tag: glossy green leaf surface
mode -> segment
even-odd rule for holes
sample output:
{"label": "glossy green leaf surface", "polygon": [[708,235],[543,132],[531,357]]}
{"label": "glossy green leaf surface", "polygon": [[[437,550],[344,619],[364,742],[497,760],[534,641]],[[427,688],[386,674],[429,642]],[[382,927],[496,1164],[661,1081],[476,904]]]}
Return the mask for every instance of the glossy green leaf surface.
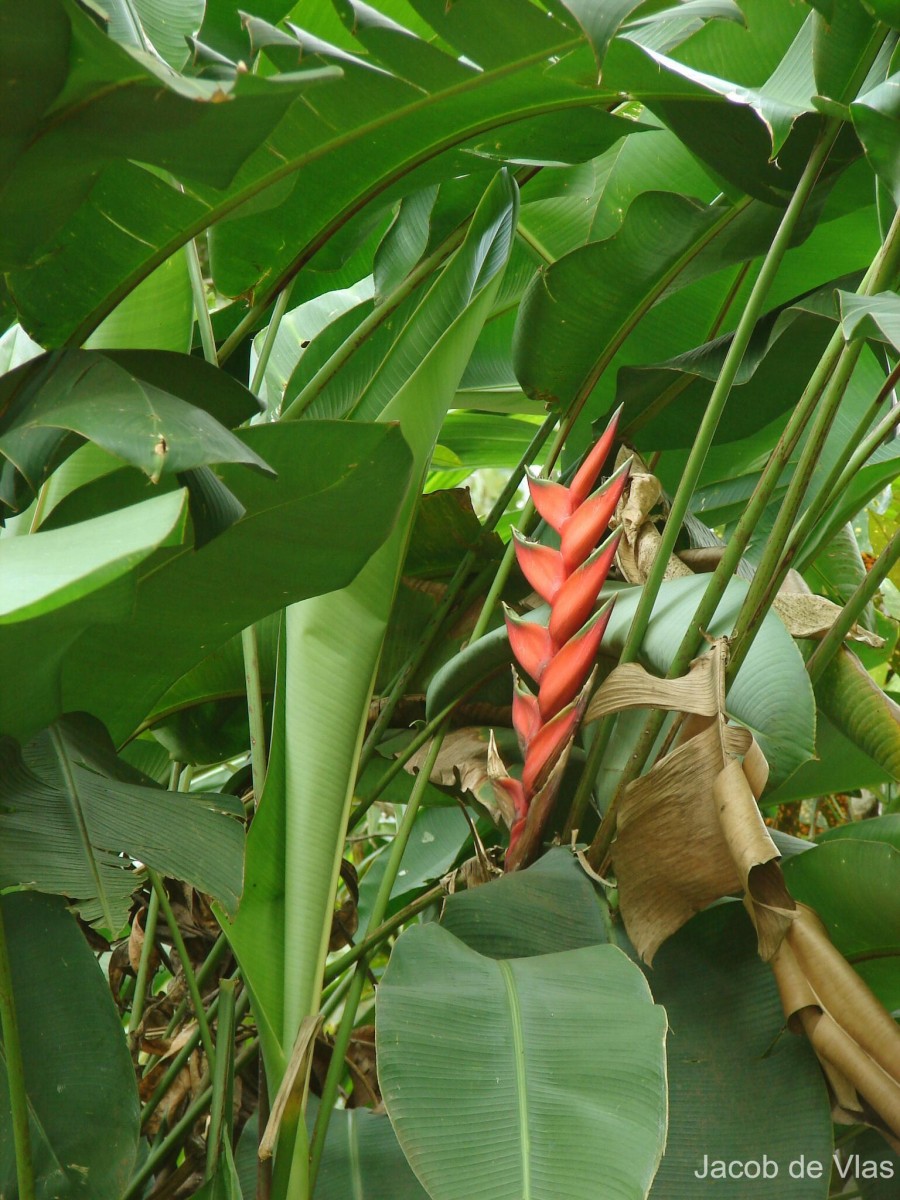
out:
{"label": "glossy green leaf surface", "polygon": [[483,957],[435,924],[407,930],[398,941],[379,989],[376,1018],[379,1071],[386,1107],[408,1160],[434,1200],[471,1197],[474,1184],[483,1200],[554,1197],[594,1198],[597,1178],[603,1178],[607,1196],[623,1199],[645,1196],[659,1160],[665,1134],[664,1013],[653,1004],[644,978],[616,946],[596,946],[527,958],[497,959]]}
{"label": "glossy green leaf surface", "polygon": [[[27,892],[3,895],[1,902],[12,973],[13,993],[26,1072],[32,1150],[38,1200],[120,1200],[137,1155],[139,1104],[131,1061],[107,983],[76,922],[60,899]],[[5,1055],[0,1055],[0,1089],[5,1101],[0,1106],[0,1192],[11,1197],[18,1195],[7,1091]]]}
{"label": "glossy green leaf surface", "polygon": [[[184,536],[185,510],[183,490],[64,529],[0,541],[0,659],[5,677],[18,680],[17,688],[0,691],[0,731],[25,741],[63,711],[60,692],[64,661],[83,629],[95,624],[105,628],[112,622],[126,622],[131,615],[137,571],[161,548],[181,545]],[[22,672],[22,662],[31,663],[29,672]]]}
{"label": "glossy green leaf surface", "polygon": [[[63,672],[63,704],[67,710],[85,709],[102,718],[118,741],[133,731],[165,690],[212,649],[222,645],[248,624],[274,611],[292,598],[330,591],[352,578],[391,529],[408,476],[409,453],[398,428],[312,423],[258,427],[240,432],[240,438],[278,472],[276,480],[236,467],[221,467],[220,476],[244,507],[247,515],[198,551],[186,546],[151,561],[137,579],[134,607],[127,621],[87,628],[67,652]],[[87,669],[100,655],[107,664],[102,675]]]}
{"label": "glossy green leaf surface", "polygon": [[822,838],[815,850],[785,863],[785,876],[793,896],[817,910],[835,944],[891,1012],[900,1006],[900,906],[897,901],[900,866],[900,817],[890,815],[835,828]]}

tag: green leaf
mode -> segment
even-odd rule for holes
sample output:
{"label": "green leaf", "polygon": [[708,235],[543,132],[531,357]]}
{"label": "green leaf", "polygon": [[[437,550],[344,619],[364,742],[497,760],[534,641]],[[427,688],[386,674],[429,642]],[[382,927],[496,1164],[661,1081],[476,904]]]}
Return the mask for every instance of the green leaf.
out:
{"label": "green leaf", "polygon": [[[107,982],[75,922],[60,900],[33,893],[14,893],[0,898],[13,979],[14,998],[24,1061],[33,1159],[39,1200],[119,1200],[129,1179],[137,1154],[139,1106],[133,1067]],[[9,1105],[0,1103],[0,1195],[18,1196]],[[0,1095],[7,1095],[5,1055],[0,1055]]]}
{"label": "green leaf", "polygon": [[67,351],[32,362],[6,384],[14,396],[24,374],[28,381],[9,414],[0,441],[0,452],[12,461],[35,492],[58,461],[69,432],[79,435],[143,471],[155,483],[161,476],[226,462],[244,463],[272,476],[272,468],[210,414],[167,391],[140,380],[106,356],[86,351]]}
{"label": "green leaf", "polygon": [[645,193],[635,199],[619,232],[603,241],[587,244],[540,271],[522,301],[515,330],[514,355],[516,373],[527,395],[564,408],[594,377],[599,362],[624,339],[650,305],[677,276],[713,232],[724,211],[666,193]]}
{"label": "green leaf", "polygon": [[[346,1200],[351,1196],[356,1200],[428,1200],[427,1194],[413,1173],[398,1143],[389,1119],[385,1113],[375,1113],[365,1108],[334,1109],[331,1116],[316,1184],[316,1200]],[[241,1178],[244,1200],[256,1200],[258,1123],[255,1114],[246,1124],[239,1140],[236,1156],[237,1167]],[[311,1133],[318,1105],[316,1096],[310,1096],[307,1109],[307,1126]]]}
{"label": "green leaf", "polygon": [[[716,430],[716,442],[743,441],[774,421],[795,404],[834,330],[833,284],[795,302],[770,311],[757,323],[735,380],[735,388]],[[622,435],[642,447],[690,448],[734,335],[727,334],[661,364],[622,368],[618,377],[616,401],[623,404]]]}
{"label": "green leaf", "polygon": [[9,683],[0,692],[0,731],[25,741],[64,710],[60,694],[63,664],[83,628],[95,624],[107,630],[109,621],[127,623],[131,616],[137,570],[161,548],[182,543],[185,517],[184,493],[180,491],[69,528],[0,541],[0,673]]}
{"label": "green leaf", "polygon": [[141,881],[130,860],[140,860],[165,875],[180,879],[217,898],[227,911],[235,911],[242,886],[243,833],[232,798],[202,793],[187,795],[155,788],[116,761],[114,748],[99,723],[85,716],[67,717],[21,750],[10,738],[0,743],[4,767],[0,790],[0,886],[21,885],[69,897],[87,922],[103,925],[114,937],[127,921],[132,893]]}
{"label": "green leaf", "polygon": [[197,34],[203,21],[207,0],[105,0],[104,6],[109,16],[108,33],[113,39],[136,50],[148,53],[157,52],[171,67],[180,68],[184,66],[189,56],[188,38]]}
{"label": "green leaf", "polygon": [[642,0],[614,0],[599,6],[591,0],[561,0],[561,4],[573,15],[590,41],[601,74],[606,51],[621,25],[636,8],[640,7]]}
{"label": "green leaf", "polygon": [[[814,753],[815,709],[813,695],[800,653],[780,619],[769,614],[729,691],[726,709],[729,715],[752,730],[770,765],[770,786],[774,788]],[[639,659],[652,673],[663,675],[709,581],[702,575],[663,582],[659,601],[640,650]],[[501,626],[458,654],[434,676],[427,695],[427,712],[432,716],[452,700],[476,687],[485,677],[512,662],[506,629]],[[641,589],[621,586],[604,639],[604,647],[615,659],[624,642]],[[731,582],[707,631],[713,636],[726,635],[731,629],[748,585],[737,578]],[[546,610],[538,608],[525,619],[546,620]]]}
{"label": "green leaf", "polygon": [[842,647],[829,664],[816,686],[817,702],[837,728],[894,780],[900,780],[900,707],[881,690],[850,649]]}
{"label": "green leaf", "polygon": [[441,925],[474,950],[493,958],[508,959],[577,949],[609,941],[609,931],[603,917],[604,902],[597,898],[585,872],[569,850],[556,846],[527,869],[504,875],[489,885],[453,894],[446,900]]}
{"label": "green leaf", "polygon": [[900,861],[900,818],[892,815],[836,828],[823,837],[814,851],[792,858],[785,865],[785,876],[792,896],[814,908],[825,924],[834,943],[876,993],[889,1010],[900,1008]]}
{"label": "green leaf", "polygon": [[[728,1200],[823,1200],[828,1195],[832,1146],[830,1106],[818,1063],[807,1042],[784,1031],[784,1017],[771,969],[759,959],[753,931],[742,904],[726,902],[697,915],[660,949],[647,976],[655,1001],[665,1007],[671,1029],[668,1050],[670,1117],[667,1148],[650,1195],[652,1200],[695,1200],[704,1193]],[[778,1169],[770,1178],[698,1177],[707,1159],[762,1164],[764,1156]],[[802,1153],[806,1160],[824,1164],[820,1178],[792,1179],[788,1166]],[[797,855],[789,865],[815,855]]]}
{"label": "green leaf", "polygon": [[384,1101],[404,1152],[433,1200],[469,1200],[475,1187],[480,1196],[556,1200],[560,1196],[595,1200],[599,1178],[608,1196],[646,1196],[664,1144],[666,1108],[663,1044],[666,1023],[638,969],[614,946],[596,946],[512,960],[484,958],[435,924],[408,929],[397,942],[377,995],[377,1050]]}
{"label": "green leaf", "polygon": [[896,153],[896,148],[900,123],[900,73],[896,73],[863,95],[851,105],[853,123],[872,168],[891,190],[895,203],[900,204],[900,162]]}
{"label": "green leaf", "polygon": [[[331,922],[331,907],[363,726],[414,516],[418,490],[462,370],[498,288],[513,237],[517,204],[515,184],[503,173],[488,188],[460,248],[437,279],[361,391],[353,412],[354,418],[398,423],[414,455],[413,487],[407,493],[393,533],[350,586],[288,609],[286,629],[286,800],[283,821],[268,852],[284,864],[285,914],[272,916],[272,924],[285,920],[284,940],[264,947],[275,970],[283,972],[283,1048],[292,1045],[301,1016],[314,1011]],[[249,920],[244,935],[260,945]],[[382,463],[382,480],[390,479],[390,470]],[[312,423],[304,420],[295,427],[302,431]],[[356,426],[340,424],[342,432]]]}
{"label": "green leaf", "polygon": [[[397,877],[391,892],[391,903],[387,915],[399,908],[405,898],[443,877],[455,864],[471,835],[467,820],[460,807],[424,807],[415,820]],[[361,927],[366,928],[369,915],[384,873],[387,856],[384,849],[369,866],[360,883],[358,909]]]}
{"label": "green leaf", "polygon": [[870,297],[839,291],[838,296],[842,327],[848,340],[862,336],[888,343],[895,349],[900,349],[900,296],[896,292],[886,291]]}
{"label": "green leaf", "polygon": [[[298,598],[334,590],[353,578],[391,529],[408,479],[409,453],[399,428],[316,422],[294,424],[257,426],[240,432],[240,439],[279,473],[275,480],[235,467],[220,467],[221,478],[245,509],[247,514],[221,535],[199,549],[184,546],[150,560],[137,577],[134,606],[126,621],[87,627],[64,657],[62,702],[67,710],[84,709],[100,716],[118,742],[132,733],[175,680],[245,627]],[[102,673],[93,668],[99,660],[105,664]]]}

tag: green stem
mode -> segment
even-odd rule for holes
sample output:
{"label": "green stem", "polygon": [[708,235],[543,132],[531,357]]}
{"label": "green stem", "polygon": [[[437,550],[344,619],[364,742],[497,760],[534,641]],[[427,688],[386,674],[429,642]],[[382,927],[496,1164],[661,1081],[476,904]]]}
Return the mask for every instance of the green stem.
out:
{"label": "green stem", "polygon": [[874,596],[888,574],[900,557],[900,529],[893,536],[872,567],[845,604],[835,622],[819,643],[807,662],[807,671],[813,684],[817,682],[846,637],[857,619]]}
{"label": "green stem", "polygon": [[[224,934],[220,933],[196,974],[197,982],[201,991],[225,952],[229,947],[228,941]],[[169,1021],[166,1028],[166,1036],[170,1035],[181,1022],[187,1010],[188,1002],[186,998],[182,998]],[[233,977],[237,978],[240,972],[236,972]]]}
{"label": "green stem", "polygon": [[454,700],[427,722],[396,757],[367,797],[359,802],[352,812],[348,822],[347,834],[351,833],[358,825],[366,813],[396,776],[402,771],[408,761],[435,733],[459,701]]}
{"label": "green stem", "polygon": [[205,360],[213,365],[217,365],[217,355],[215,341],[196,240],[191,238],[185,247],[195,315],[197,320],[201,343]]}
{"label": "green stem", "polygon": [[19,1200],[35,1200],[36,1194],[30,1135],[28,1102],[12,975],[6,938],[2,906],[0,900],[0,1026],[2,1030],[15,1158]]}
{"label": "green stem", "polygon": [[[891,371],[848,445],[841,453],[827,479],[812,502],[797,529],[798,555],[803,551],[803,557],[798,560],[798,566],[801,570],[809,563],[809,555],[803,545],[815,521],[807,527],[806,519],[829,509],[844,492],[871,455],[895,429],[898,423],[898,414],[892,406],[870,432],[866,432],[881,406],[890,396],[900,378],[900,362]],[[827,546],[842,522],[833,518],[817,542],[818,546]]]}
{"label": "green stem", "polygon": [[[442,241],[430,255],[420,261],[405,278],[359,325],[356,329],[333,353],[283,412],[280,419],[298,419],[346,363],[384,322],[463,242],[471,220],[467,218]],[[516,182],[521,189],[541,168],[528,167],[516,173]]]}
{"label": "green stem", "polygon": [[148,877],[157,896],[174,945],[180,959],[185,980],[192,1002],[205,1052],[212,1072],[215,1065],[215,1049],[196,976],[186,950],[183,938],[165,889],[164,882],[156,871],[148,867]]}
{"label": "green stem", "polygon": [[[790,567],[800,543],[790,537],[796,519],[854,368],[864,346],[861,338],[844,346],[836,368],[824,393],[783,503],[767,540],[758,566],[734,626],[727,678],[732,680],[743,662],[769,608]],[[864,295],[876,294],[892,284],[900,266],[900,212],[898,212],[865,283]]]}
{"label": "green stem", "polygon": [[[354,1025],[357,1009],[367,977],[368,955],[363,955],[358,962],[344,1006],[341,1023],[337,1033],[325,1082],[310,1147],[309,1184],[311,1197],[314,1193],[315,1183],[322,1156],[327,1130],[343,1070],[345,1057]],[[425,760],[416,778],[402,819],[392,843],[384,873],[371,912],[367,928],[376,931],[383,923],[390,897],[424,792],[442,744],[446,726],[442,725],[436,732]],[[274,1200],[285,1200],[277,1195]]]}
{"label": "green stem", "polygon": [[[666,569],[717,428],[754,329],[803,210],[841,127],[840,122],[833,120],[827,123],[813,150],[763,262],[739,321],[695,438],[668,516],[657,553],[644,586],[620,658],[621,663],[634,662],[645,635]],[[589,852],[589,860],[595,869],[605,858],[615,832],[618,808],[627,783],[636,778],[646,761],[632,755],[599,827]],[[576,812],[584,813],[594,785],[599,759],[611,736],[612,717],[607,717],[599,729],[573,802]],[[649,737],[642,739],[647,755],[653,743]]]}
{"label": "green stem", "polygon": [[[152,1148],[122,1195],[121,1200],[134,1200],[143,1195],[145,1182],[163,1161],[180,1146],[196,1121],[207,1110],[212,1100],[213,1090],[210,1085],[197,1097],[170,1131]],[[253,1059],[258,1051],[258,1038],[253,1038],[246,1043],[242,1050],[235,1058],[234,1066],[235,1072],[239,1071]]]}
{"label": "green stem", "polygon": [[[167,1091],[184,1066],[200,1042],[199,1026],[190,1036],[171,1061],[141,1111],[141,1128],[145,1126]],[[241,992],[236,1003],[236,1019],[240,1021],[249,1007],[249,994],[246,990]],[[211,1002],[207,1010],[207,1018],[210,1022],[216,1017],[219,1001],[217,994]],[[236,970],[231,978],[237,980],[241,974]]]}
{"label": "green stem", "polygon": [[250,385],[250,390],[257,396],[261,387],[282,320],[287,310],[293,286],[293,280],[290,280],[280,292],[274,307],[273,312],[266,330],[256,366]]}
{"label": "green stem", "polygon": [[144,923],[144,936],[138,968],[133,1002],[128,1027],[129,1034],[134,1036],[141,1023],[146,1002],[149,970],[155,944],[159,902],[156,892],[151,890]]}
{"label": "green stem", "polygon": [[263,703],[258,642],[256,626],[252,625],[242,630],[242,644],[247,697],[248,718],[250,735],[251,765],[254,797],[254,807],[258,806],[263,791],[267,770],[267,744]]}
{"label": "green stem", "polygon": [[432,904],[445,893],[443,884],[436,884],[376,928],[363,939],[327,966],[324,975],[324,982],[329,983],[345,972],[347,968],[362,957],[367,956],[402,925]]}
{"label": "green stem", "polygon": [[221,981],[219,992],[219,1009],[216,1033],[217,1051],[215,1065],[212,1075],[212,1095],[207,1147],[206,1180],[212,1179],[216,1171],[223,1137],[231,1138],[233,1110],[235,1007],[235,990],[238,982],[234,979]]}

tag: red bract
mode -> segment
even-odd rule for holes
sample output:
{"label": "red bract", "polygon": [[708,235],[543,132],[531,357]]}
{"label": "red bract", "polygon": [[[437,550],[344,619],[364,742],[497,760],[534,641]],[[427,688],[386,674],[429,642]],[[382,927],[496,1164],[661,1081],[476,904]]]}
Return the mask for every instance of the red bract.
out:
{"label": "red bract", "polygon": [[[614,601],[610,600],[597,612],[593,611],[616,552],[620,535],[617,530],[595,549],[607,528],[627,482],[630,463],[622,466],[603,485],[591,492],[610,449],[616,431],[617,412],[568,487],[545,479],[528,479],[535,509],[560,536],[559,550],[532,541],[513,530],[518,563],[527,580],[552,609],[548,625],[525,620],[506,610],[506,622],[514,658],[539,688],[536,696],[514,675],[513,723],[525,761],[521,783],[506,775],[494,782],[513,800],[514,815],[506,864],[509,870],[524,864],[533,853],[561,778],[571,744],[587,700],[591,673]],[[528,821],[534,808],[536,820]]]}

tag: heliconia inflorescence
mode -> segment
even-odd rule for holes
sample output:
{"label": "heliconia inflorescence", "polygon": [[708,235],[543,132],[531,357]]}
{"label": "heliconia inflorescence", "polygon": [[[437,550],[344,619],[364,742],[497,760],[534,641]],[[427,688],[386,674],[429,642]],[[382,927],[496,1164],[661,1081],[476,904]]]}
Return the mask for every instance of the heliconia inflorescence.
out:
{"label": "heliconia inflorescence", "polygon": [[506,866],[512,870],[533,853],[534,847],[521,842],[530,811],[537,806],[539,820],[531,822],[537,838],[558,788],[568,753],[588,698],[593,667],[612,610],[612,598],[594,614],[593,610],[615,555],[620,535],[617,530],[595,549],[610,521],[627,482],[630,463],[626,463],[592,493],[614,438],[619,414],[615,414],[568,487],[549,480],[529,477],[530,494],[538,514],[560,535],[558,551],[513,532],[518,563],[527,580],[551,608],[547,626],[521,619],[506,608],[506,622],[512,651],[517,662],[539,686],[536,695],[522,684],[515,670],[512,718],[524,760],[521,782],[504,772],[493,780],[506,794],[514,811]]}

